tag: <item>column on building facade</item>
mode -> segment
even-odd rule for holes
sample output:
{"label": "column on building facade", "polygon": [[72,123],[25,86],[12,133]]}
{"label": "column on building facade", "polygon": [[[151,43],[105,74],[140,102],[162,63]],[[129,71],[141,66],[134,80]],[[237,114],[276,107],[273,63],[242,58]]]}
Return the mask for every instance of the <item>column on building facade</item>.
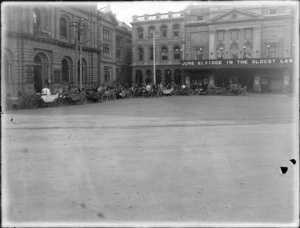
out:
{"label": "column on building facade", "polygon": [[216,56],[215,49],[216,49],[215,46],[215,35],[216,31],[214,30],[212,31],[210,31],[209,36],[209,59],[212,58],[214,59],[215,57],[213,56]]}
{"label": "column on building facade", "polygon": [[260,58],[262,56],[261,53],[262,49],[261,51],[261,38],[262,40],[261,33],[261,27],[254,27],[253,34],[253,57],[256,58]]}
{"label": "column on building facade", "polygon": [[230,56],[230,33],[228,29],[225,31],[225,50],[224,55],[225,53],[225,57],[227,60]]}

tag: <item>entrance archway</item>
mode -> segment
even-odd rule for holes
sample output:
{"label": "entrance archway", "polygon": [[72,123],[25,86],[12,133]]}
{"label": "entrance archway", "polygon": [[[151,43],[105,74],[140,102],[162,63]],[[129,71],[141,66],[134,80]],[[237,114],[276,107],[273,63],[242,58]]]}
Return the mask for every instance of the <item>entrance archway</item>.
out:
{"label": "entrance archway", "polygon": [[158,84],[162,82],[161,71],[160,70],[156,70],[156,84]]}
{"label": "entrance archway", "polygon": [[172,79],[171,78],[171,70],[167,69],[166,71],[165,69],[165,82],[166,86],[167,84],[171,84]]}
{"label": "entrance archway", "polygon": [[151,83],[152,81],[152,71],[148,69],[146,71],[146,83]]}
{"label": "entrance archway", "polygon": [[69,57],[65,57],[62,61],[61,65],[62,67],[62,82],[65,83],[69,83],[73,80],[71,80],[72,70],[72,63],[70,58]]}
{"label": "entrance archway", "polygon": [[49,72],[48,74],[48,61],[49,63],[47,56],[43,53],[37,53],[34,58],[34,90],[37,92],[41,92],[45,84],[49,84],[50,81],[46,80],[48,79]]}
{"label": "entrance archway", "polygon": [[136,76],[135,80],[137,85],[139,86],[142,82],[143,81],[142,72],[141,70],[136,70]]}
{"label": "entrance archway", "polygon": [[176,84],[181,84],[181,71],[178,69],[176,69],[174,73],[174,80]]}

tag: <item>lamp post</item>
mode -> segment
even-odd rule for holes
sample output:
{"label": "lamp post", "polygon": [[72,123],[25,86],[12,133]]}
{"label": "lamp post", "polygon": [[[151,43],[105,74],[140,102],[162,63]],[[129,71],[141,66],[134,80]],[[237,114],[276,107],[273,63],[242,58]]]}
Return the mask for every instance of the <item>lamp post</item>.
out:
{"label": "lamp post", "polygon": [[220,50],[221,50],[221,54],[220,59],[223,59],[223,49],[225,48],[221,47]]}
{"label": "lamp post", "polygon": [[244,59],[246,59],[246,46],[243,46],[243,51]]}
{"label": "lamp post", "polygon": [[82,35],[88,30],[90,30],[87,20],[83,19],[80,18],[78,21],[73,22],[70,26],[71,28],[71,26],[76,28],[75,41],[75,46],[76,64],[76,68],[75,73],[76,71],[75,78],[76,76],[75,81],[76,83],[78,79],[77,68],[78,70],[78,45],[79,47],[79,80],[80,90],[82,90],[82,45],[88,42],[88,40],[84,42],[80,42],[81,35]]}
{"label": "lamp post", "polygon": [[270,45],[267,45],[267,58],[269,58]]}

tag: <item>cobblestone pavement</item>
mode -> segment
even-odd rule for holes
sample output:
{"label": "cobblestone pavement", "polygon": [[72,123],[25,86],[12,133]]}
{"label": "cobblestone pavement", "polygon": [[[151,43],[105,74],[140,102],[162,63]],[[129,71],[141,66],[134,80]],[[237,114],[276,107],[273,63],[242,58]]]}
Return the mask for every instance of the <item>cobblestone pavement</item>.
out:
{"label": "cobblestone pavement", "polygon": [[[295,223],[298,217],[297,208],[298,164],[294,165],[288,160],[295,158],[298,163],[298,138],[297,134],[298,112],[295,107],[297,102],[293,96],[277,95],[265,96],[207,96],[148,98],[139,98],[81,105],[5,112],[2,116],[2,195],[3,225],[16,226],[20,224],[41,226],[84,225],[91,224],[95,226],[123,225],[160,225],[205,226],[212,225],[221,226],[225,224],[238,225],[265,223],[278,225]],[[288,172],[283,175],[280,171],[281,166],[288,166]]]}

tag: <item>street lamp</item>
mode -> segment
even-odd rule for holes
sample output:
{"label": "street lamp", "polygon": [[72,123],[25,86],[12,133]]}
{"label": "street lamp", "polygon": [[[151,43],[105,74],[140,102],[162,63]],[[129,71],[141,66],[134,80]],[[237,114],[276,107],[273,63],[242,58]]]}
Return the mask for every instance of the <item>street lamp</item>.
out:
{"label": "street lamp", "polygon": [[246,46],[243,46],[243,51],[244,59],[246,59]]}
{"label": "street lamp", "polygon": [[268,54],[267,52],[267,58],[269,58],[270,45],[267,45],[267,50]]}
{"label": "street lamp", "polygon": [[75,47],[76,51],[75,56],[76,54],[76,68],[75,73],[76,71],[75,78],[76,76],[75,81],[76,83],[78,79],[77,71],[78,61],[78,44],[79,46],[79,66],[80,86],[80,90],[82,90],[82,45],[88,42],[88,40],[84,42],[80,42],[81,35],[85,34],[86,31],[91,29],[90,28],[89,23],[88,24],[87,20],[80,18],[79,20],[69,25],[71,28],[71,26],[76,28],[75,43]]}

